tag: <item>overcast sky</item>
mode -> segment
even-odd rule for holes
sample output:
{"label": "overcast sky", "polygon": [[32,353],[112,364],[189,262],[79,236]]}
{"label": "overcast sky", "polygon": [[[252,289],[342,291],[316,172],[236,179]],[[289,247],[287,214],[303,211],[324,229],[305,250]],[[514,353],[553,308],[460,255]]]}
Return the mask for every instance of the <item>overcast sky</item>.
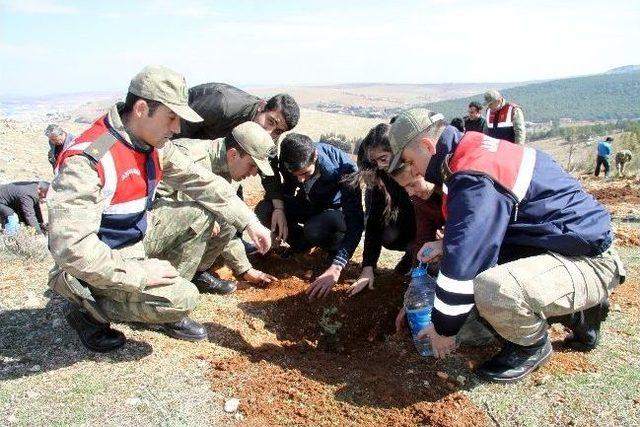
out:
{"label": "overcast sky", "polygon": [[183,73],[190,85],[210,81],[226,82],[237,85],[280,85],[367,82],[415,83],[522,81],[598,73],[617,66],[640,63],[640,0],[574,1],[541,0],[537,1],[452,0],[408,1],[250,1],[158,0],[120,1],[0,0],[0,93],[23,94],[44,94],[107,90],[125,91],[131,77],[147,64],[163,64]]}

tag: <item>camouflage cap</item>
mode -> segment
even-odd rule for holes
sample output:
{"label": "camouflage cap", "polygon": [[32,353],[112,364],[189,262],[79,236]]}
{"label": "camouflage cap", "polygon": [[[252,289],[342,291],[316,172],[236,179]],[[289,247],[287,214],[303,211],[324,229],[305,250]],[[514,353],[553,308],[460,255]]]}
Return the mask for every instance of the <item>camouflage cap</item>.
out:
{"label": "camouflage cap", "polygon": [[200,122],[204,120],[193,110],[188,106],[188,92],[185,78],[180,74],[168,68],[161,66],[148,66],[144,68],[131,80],[128,91],[133,94],[141,97],[147,99],[160,102],[170,109],[183,119],[190,122]]}
{"label": "camouflage cap", "polygon": [[255,162],[259,170],[266,176],[273,176],[274,172],[270,165],[268,159],[275,151],[275,145],[273,140],[267,131],[258,124],[254,122],[249,121],[240,124],[233,129],[231,133],[233,137],[242,148]]}
{"label": "camouflage cap", "polygon": [[485,106],[493,102],[500,100],[503,96],[496,90],[489,90],[484,93],[484,104]]}
{"label": "camouflage cap", "polygon": [[398,115],[392,124],[389,133],[389,139],[391,148],[394,155],[387,172],[391,172],[401,166],[401,156],[404,148],[430,127],[440,121],[444,120],[444,116],[439,113],[435,113],[427,109],[421,108],[414,108],[403,111],[400,115]]}

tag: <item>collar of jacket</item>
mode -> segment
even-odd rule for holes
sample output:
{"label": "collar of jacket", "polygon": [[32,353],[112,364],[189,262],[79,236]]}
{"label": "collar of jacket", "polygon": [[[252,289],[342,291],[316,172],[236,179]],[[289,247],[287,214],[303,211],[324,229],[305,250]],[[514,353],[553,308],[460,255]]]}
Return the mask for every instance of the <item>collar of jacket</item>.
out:
{"label": "collar of jacket", "polygon": [[210,142],[209,147],[208,146],[209,155],[213,173],[220,176],[224,178],[231,183],[232,180],[229,171],[227,160],[227,154],[226,145],[223,137]]}
{"label": "collar of jacket", "polygon": [[122,141],[137,151],[148,153],[152,151],[153,147],[137,138],[133,135],[129,133],[121,118],[121,112],[124,107],[124,103],[121,102],[114,105],[108,113],[107,116],[107,121],[110,127]]}

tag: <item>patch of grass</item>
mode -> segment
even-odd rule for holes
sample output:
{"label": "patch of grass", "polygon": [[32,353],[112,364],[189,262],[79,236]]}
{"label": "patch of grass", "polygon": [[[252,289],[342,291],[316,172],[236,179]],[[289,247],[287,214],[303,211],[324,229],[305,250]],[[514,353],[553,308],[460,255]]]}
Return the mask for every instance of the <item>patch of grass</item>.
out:
{"label": "patch of grass", "polygon": [[0,234],[0,259],[10,260],[19,259],[24,259],[32,261],[43,261],[50,257],[47,244],[47,239],[42,235],[37,235],[32,227],[21,227],[18,233],[14,236],[8,237]]}

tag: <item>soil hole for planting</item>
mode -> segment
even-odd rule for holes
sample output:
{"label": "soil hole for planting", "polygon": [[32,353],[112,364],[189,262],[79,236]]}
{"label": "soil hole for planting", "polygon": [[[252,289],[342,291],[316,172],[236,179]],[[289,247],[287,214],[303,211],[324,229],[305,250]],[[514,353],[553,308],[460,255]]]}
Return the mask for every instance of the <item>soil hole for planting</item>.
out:
{"label": "soil hole for planting", "polygon": [[[264,289],[242,288],[236,293],[246,318],[245,327],[235,328],[215,323],[208,324],[210,339],[220,345],[237,351],[238,355],[223,359],[213,359],[210,379],[215,390],[224,390],[241,400],[240,409],[246,417],[245,424],[264,425],[298,424],[317,425],[412,425],[421,424],[447,426],[484,425],[488,421],[484,411],[474,406],[462,390],[466,386],[452,375],[444,377],[443,372],[451,372],[452,361],[446,365],[433,359],[422,359],[416,354],[408,337],[394,337],[394,323],[408,278],[388,273],[377,275],[376,289],[349,299],[345,280],[357,278],[358,270],[352,265],[343,272],[341,282],[324,301],[310,303],[304,292],[311,281],[326,267],[327,261],[321,253],[284,260],[274,257],[256,261],[255,266],[276,275],[281,281]],[[463,354],[456,358],[459,371],[469,377],[466,361],[486,357],[486,349],[474,348],[473,355]]]}

